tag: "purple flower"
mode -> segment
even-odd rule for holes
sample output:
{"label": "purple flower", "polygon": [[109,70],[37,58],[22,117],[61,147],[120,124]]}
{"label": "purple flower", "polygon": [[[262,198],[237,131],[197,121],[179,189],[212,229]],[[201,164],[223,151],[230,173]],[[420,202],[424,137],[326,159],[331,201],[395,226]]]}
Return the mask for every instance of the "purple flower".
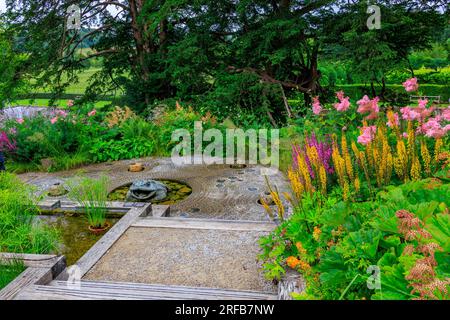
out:
{"label": "purple flower", "polygon": [[0,132],[0,150],[3,151],[14,151],[16,148],[15,142],[10,141],[10,140],[5,132],[1,131],[3,132]]}

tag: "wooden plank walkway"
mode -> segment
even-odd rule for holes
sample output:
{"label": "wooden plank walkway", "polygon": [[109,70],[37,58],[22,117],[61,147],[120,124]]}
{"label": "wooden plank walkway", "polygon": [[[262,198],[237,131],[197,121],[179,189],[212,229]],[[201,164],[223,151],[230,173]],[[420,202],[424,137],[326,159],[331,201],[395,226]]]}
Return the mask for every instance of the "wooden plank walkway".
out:
{"label": "wooden plank walkway", "polygon": [[277,294],[249,291],[240,291],[208,288],[156,285],[152,285],[121,282],[123,283],[91,281],[82,281],[79,289],[75,288],[69,287],[65,281],[52,281],[49,285],[45,286],[39,285],[34,285],[27,288],[21,292],[16,296],[16,300],[272,300],[277,299]]}

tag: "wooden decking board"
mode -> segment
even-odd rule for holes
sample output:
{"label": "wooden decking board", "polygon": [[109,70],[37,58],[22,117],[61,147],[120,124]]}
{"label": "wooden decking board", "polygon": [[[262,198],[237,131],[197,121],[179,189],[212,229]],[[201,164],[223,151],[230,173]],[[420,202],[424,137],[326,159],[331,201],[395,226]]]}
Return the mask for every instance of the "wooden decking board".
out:
{"label": "wooden decking board", "polygon": [[273,223],[267,222],[241,221],[237,220],[202,219],[193,219],[171,218],[146,217],[137,220],[131,227],[160,228],[169,228],[192,229],[226,230],[247,231],[271,231],[277,226]]}
{"label": "wooden decking board", "polygon": [[[131,208],[123,218],[122,218],[97,242],[79,259],[76,265],[80,268],[81,278],[96,264],[107,251],[122,235],[134,222],[138,217],[146,215],[151,211],[151,204],[147,204],[146,206],[138,208]],[[58,278],[60,280],[67,280],[68,277],[67,272],[63,272]]]}
{"label": "wooden decking board", "polygon": [[0,300],[8,300],[12,299],[22,290],[27,289],[26,288],[35,284],[45,284],[49,282],[53,279],[51,269],[47,268],[28,268],[23,272],[19,276],[0,291]]}
{"label": "wooden decking board", "polygon": [[65,281],[54,281],[48,286],[35,285],[26,289],[17,296],[17,299],[78,299],[123,300],[156,300],[189,299],[193,300],[224,299],[235,300],[233,299],[246,300],[269,300],[276,299],[277,295],[261,292],[225,290],[221,289],[173,286],[151,285],[128,283],[102,282],[92,281],[81,281],[81,289],[69,288]]}

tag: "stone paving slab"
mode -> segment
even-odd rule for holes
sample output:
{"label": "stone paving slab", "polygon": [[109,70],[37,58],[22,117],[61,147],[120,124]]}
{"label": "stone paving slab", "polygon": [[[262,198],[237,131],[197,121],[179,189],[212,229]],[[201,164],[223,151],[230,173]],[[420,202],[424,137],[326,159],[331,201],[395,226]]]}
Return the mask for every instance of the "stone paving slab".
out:
{"label": "stone paving slab", "polygon": [[268,232],[260,231],[212,230],[161,228],[141,228],[131,227],[122,236],[85,276],[84,280],[127,282],[168,285],[245,290],[250,290],[266,292],[276,292],[277,288],[271,283],[266,281],[263,277],[260,263],[256,260],[259,252],[258,239]]}
{"label": "stone paving slab", "polygon": [[[231,168],[230,165],[174,165],[170,158],[144,158],[91,165],[78,169],[54,173],[28,173],[20,175],[21,180],[34,185],[38,188],[39,192],[43,192],[56,183],[62,183],[80,172],[87,176],[94,178],[104,175],[110,177],[110,191],[139,179],[160,179],[177,180],[186,183],[192,187],[192,194],[184,200],[170,207],[171,215],[192,218],[209,218],[235,220],[269,221],[269,217],[262,206],[257,203],[261,194],[267,191],[267,187],[261,171],[265,168],[261,166],[251,166],[240,169]],[[282,173],[268,176],[272,186],[276,186],[280,192],[288,191],[288,184]],[[138,173],[128,172],[128,165],[139,161],[144,164],[145,170]],[[56,198],[62,201],[68,200],[64,197]],[[287,202],[288,212],[292,210]]]}

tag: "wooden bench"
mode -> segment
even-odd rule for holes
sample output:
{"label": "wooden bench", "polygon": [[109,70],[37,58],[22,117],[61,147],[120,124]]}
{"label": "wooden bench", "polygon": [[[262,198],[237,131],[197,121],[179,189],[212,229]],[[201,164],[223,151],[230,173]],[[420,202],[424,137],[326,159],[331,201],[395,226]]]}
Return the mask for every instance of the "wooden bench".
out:
{"label": "wooden bench", "polygon": [[441,96],[410,96],[410,101],[418,101],[420,99],[426,99],[433,102],[433,103],[440,104],[441,102]]}

